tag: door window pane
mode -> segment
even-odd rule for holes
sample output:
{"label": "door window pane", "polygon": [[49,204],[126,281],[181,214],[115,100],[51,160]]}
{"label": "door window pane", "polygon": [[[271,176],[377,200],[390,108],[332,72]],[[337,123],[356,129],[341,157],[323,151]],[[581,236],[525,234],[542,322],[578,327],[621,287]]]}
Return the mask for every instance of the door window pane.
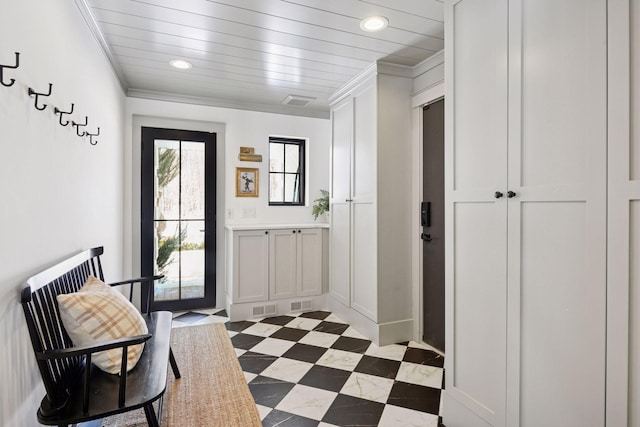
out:
{"label": "door window pane", "polygon": [[179,203],[180,181],[179,177],[180,165],[180,150],[179,141],[163,140],[156,140],[154,152],[155,160],[155,184],[156,188],[155,205],[155,219],[177,219],[179,215]]}
{"label": "door window pane", "polygon": [[181,188],[180,197],[181,209],[180,214],[182,219],[204,219],[205,215],[205,157],[204,144],[199,142],[194,142],[182,141],[181,160]]}

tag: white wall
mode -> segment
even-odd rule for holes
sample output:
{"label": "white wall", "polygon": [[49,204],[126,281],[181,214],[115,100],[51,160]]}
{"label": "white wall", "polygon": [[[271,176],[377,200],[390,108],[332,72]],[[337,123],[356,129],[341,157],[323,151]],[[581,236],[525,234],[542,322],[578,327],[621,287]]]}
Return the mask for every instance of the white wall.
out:
{"label": "white wall", "polygon": [[[218,133],[218,143],[221,147],[218,152],[217,215],[218,221],[217,306],[224,306],[224,262],[223,225],[240,224],[293,224],[312,223],[311,207],[314,199],[320,196],[320,189],[328,189],[329,175],[330,122],[326,119],[311,118],[163,101],[134,98],[128,98],[126,104],[127,123],[126,153],[125,235],[130,236],[125,243],[125,270],[131,274],[139,274],[140,234],[140,126],[177,127],[189,130],[214,131]],[[287,136],[307,139],[307,206],[297,207],[269,207],[268,202],[268,136]],[[259,198],[235,198],[235,167],[259,167]],[[255,153],[263,156],[263,162],[242,162],[238,160],[240,146],[255,147]],[[255,210],[255,218],[247,218],[244,214],[246,209]],[[229,209],[233,210],[233,218],[228,218],[227,213]],[[324,222],[323,217],[316,222]]]}
{"label": "white wall", "polygon": [[[21,0],[4,4],[0,16],[0,64],[14,65],[14,51],[20,52],[20,67],[16,70],[5,69],[5,81],[15,77],[16,83],[11,87],[0,86],[0,224],[0,362],[0,426],[38,426],[35,415],[43,393],[18,297],[23,281],[32,274],[73,253],[92,246],[105,245],[105,275],[114,279],[119,278],[122,270],[122,214],[124,107],[124,95],[108,63],[74,3],[70,1]],[[74,118],[81,122],[88,116],[90,133],[100,127],[101,133],[96,146],[90,146],[88,139],[78,138],[71,126],[61,127],[53,111],[54,105],[66,111],[75,102]],[[53,83],[52,96],[41,100],[49,106],[43,111],[37,111],[27,93],[29,85],[40,92],[48,90],[48,83]]]}

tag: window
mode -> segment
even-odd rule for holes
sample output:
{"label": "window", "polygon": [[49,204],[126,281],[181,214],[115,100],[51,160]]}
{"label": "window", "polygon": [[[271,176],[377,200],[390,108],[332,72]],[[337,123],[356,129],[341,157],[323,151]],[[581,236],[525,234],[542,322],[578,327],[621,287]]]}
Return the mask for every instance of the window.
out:
{"label": "window", "polygon": [[299,206],[305,204],[304,192],[305,184],[305,139],[298,139],[275,137],[269,137],[269,205],[290,205]]}

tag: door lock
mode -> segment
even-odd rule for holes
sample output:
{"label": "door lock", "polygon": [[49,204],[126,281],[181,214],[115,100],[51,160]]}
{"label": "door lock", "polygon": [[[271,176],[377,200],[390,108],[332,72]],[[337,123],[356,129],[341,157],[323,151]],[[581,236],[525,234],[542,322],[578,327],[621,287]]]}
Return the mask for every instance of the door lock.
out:
{"label": "door lock", "polygon": [[430,242],[433,240],[430,233],[421,233],[421,238],[423,241]]}

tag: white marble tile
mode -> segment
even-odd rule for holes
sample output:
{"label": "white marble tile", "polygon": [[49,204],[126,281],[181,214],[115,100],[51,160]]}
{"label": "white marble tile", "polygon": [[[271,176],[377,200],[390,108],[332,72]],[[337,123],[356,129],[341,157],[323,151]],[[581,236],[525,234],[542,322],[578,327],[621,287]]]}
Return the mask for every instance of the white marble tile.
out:
{"label": "white marble tile", "polygon": [[356,372],[353,372],[339,392],[343,394],[374,401],[382,403],[386,403],[395,380]]}
{"label": "white marble tile", "polygon": [[284,358],[279,358],[263,371],[261,375],[289,382],[296,383],[313,367],[313,364],[305,362]]}
{"label": "white marble tile", "polygon": [[282,327],[282,326],[263,323],[257,323],[243,330],[241,333],[254,335],[259,336],[267,337],[274,333]]}
{"label": "white marble tile", "polygon": [[312,330],[321,323],[321,320],[301,317],[297,317],[285,325],[286,327],[290,328],[294,328],[306,330],[310,331]]}
{"label": "white marble tile", "polygon": [[320,359],[316,363],[316,364],[337,369],[352,371],[357,366],[363,356],[356,353],[333,349],[328,349]]}
{"label": "white marble tile", "polygon": [[402,362],[397,375],[396,376],[396,380],[409,383],[441,389],[443,374],[443,369],[426,365],[417,364],[406,362]]}
{"label": "white marble tile", "polygon": [[291,341],[273,338],[266,338],[251,349],[252,352],[260,353],[279,357],[292,347],[296,342]]}
{"label": "white marble tile", "polygon": [[257,374],[252,373],[243,371],[244,377],[245,377],[245,381],[248,383],[250,382],[258,376]]}
{"label": "white marble tile", "polygon": [[335,425],[323,422],[320,422],[318,425],[318,427],[340,427]]}
{"label": "white marble tile", "polygon": [[246,350],[242,349],[234,348],[235,353],[237,357],[239,357],[246,353]]}
{"label": "white marble tile", "polygon": [[218,308],[209,308],[207,309],[200,309],[192,310],[192,312],[194,312],[204,314],[211,315],[215,313],[219,312],[224,309]]}
{"label": "white marble tile", "polygon": [[371,356],[387,359],[398,361],[402,361],[403,358],[406,351],[406,347],[401,345],[394,344],[380,347],[373,343],[372,343],[364,354]]}
{"label": "white marble tile", "polygon": [[210,315],[194,323],[194,325],[199,325],[217,323],[225,323],[229,320],[228,319],[227,317],[218,316],[214,315]]}
{"label": "white marble tile", "polygon": [[276,407],[276,409],[317,420],[321,420],[337,395],[337,393],[306,386],[298,384],[292,389]]}
{"label": "white marble tile", "polygon": [[312,331],[306,335],[298,342],[305,344],[328,348],[336,342],[340,335],[326,333],[322,332]]}
{"label": "white marble tile", "polygon": [[333,313],[328,316],[328,317],[324,319],[324,321],[329,322],[341,323],[345,324],[348,322],[346,322],[334,314]]}
{"label": "white marble tile", "polygon": [[261,420],[264,420],[268,414],[272,411],[272,408],[266,407],[262,405],[257,404],[256,406],[258,410]]}
{"label": "white marble tile", "polygon": [[438,427],[438,416],[422,412],[391,405],[386,405],[383,412],[377,427]]}
{"label": "white marble tile", "polygon": [[368,341],[368,338],[362,334],[352,327],[351,326],[345,330],[342,335],[348,337],[362,339],[367,339]]}
{"label": "white marble tile", "polygon": [[230,338],[231,338],[238,334],[238,332],[229,330],[227,330],[227,332]]}

